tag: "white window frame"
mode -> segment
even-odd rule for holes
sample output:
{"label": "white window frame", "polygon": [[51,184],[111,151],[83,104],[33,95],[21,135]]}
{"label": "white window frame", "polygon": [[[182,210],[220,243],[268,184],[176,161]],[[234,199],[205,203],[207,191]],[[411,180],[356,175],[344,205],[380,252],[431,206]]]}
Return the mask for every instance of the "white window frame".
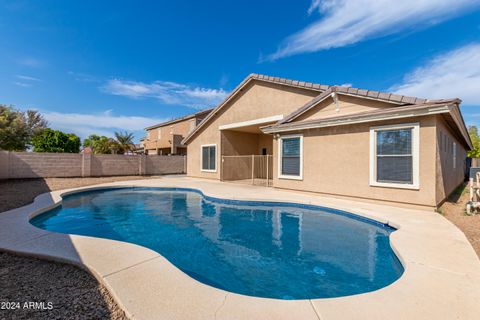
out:
{"label": "white window frame", "polygon": [[[218,156],[218,151],[217,144],[205,144],[200,146],[200,168],[202,172],[213,172],[213,173],[217,172],[218,162],[217,164]],[[214,170],[208,169],[203,169],[203,148],[206,147],[213,147],[211,146],[215,147],[215,168]]]}
{"label": "white window frame", "polygon": [[[395,188],[419,190],[420,185],[419,178],[419,156],[420,142],[419,144],[420,136],[420,127],[419,123],[407,123],[403,124],[389,125],[382,126],[370,127],[370,186],[379,187]],[[398,130],[400,129],[412,129],[412,176],[413,180],[411,184],[378,182],[377,179],[377,131],[394,130]]]}
{"label": "white window frame", "polygon": [[[278,178],[281,179],[302,180],[303,180],[303,135],[301,134],[297,134],[293,135],[290,135],[280,136],[278,140]],[[300,167],[299,174],[298,176],[292,175],[283,175],[282,172],[282,152],[283,139],[287,139],[290,138],[300,138]]]}

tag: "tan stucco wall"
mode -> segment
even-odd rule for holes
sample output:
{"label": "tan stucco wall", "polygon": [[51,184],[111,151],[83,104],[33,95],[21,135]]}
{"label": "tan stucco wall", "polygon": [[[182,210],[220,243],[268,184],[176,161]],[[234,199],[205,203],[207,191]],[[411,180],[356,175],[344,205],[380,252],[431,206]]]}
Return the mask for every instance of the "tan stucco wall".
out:
{"label": "tan stucco wall", "polygon": [[343,95],[338,95],[338,112],[337,110],[337,106],[334,102],[333,98],[329,97],[310,110],[299,116],[295,121],[311,120],[331,117],[342,116],[363,112],[373,111],[375,110],[387,108],[396,106],[394,104],[368,99],[361,99],[361,98]]}
{"label": "tan stucco wall", "polygon": [[[221,155],[241,155],[260,154],[263,147],[267,148],[267,154],[273,154],[273,185],[278,188],[283,188],[377,201],[396,202],[400,205],[428,207],[432,208],[439,204],[463,180],[465,148],[447,127],[440,116],[429,116],[371,123],[308,130],[301,132],[304,137],[303,170],[303,180],[278,179],[278,141],[271,136],[229,131],[220,131],[218,126],[282,114],[286,116],[311,100],[315,93],[293,88],[286,89],[276,84],[255,83],[246,87],[190,141],[188,145],[187,172],[189,176],[216,179],[220,179]],[[419,190],[386,187],[370,186],[370,127],[392,124],[413,123],[420,122],[419,175]],[[330,97],[324,103],[301,116],[298,121],[364,112],[380,108],[395,107],[386,103],[346,96],[340,96],[340,113],[335,110],[336,106]],[[200,155],[201,145],[217,144],[217,172],[202,172],[200,166]],[[438,147],[440,130],[448,133],[449,137],[457,142],[457,170],[452,169],[451,157],[439,151]]]}
{"label": "tan stucco wall", "polygon": [[[328,194],[413,204],[421,206],[435,206],[436,202],[435,183],[436,169],[435,165],[436,153],[436,132],[435,127],[436,119],[433,115],[429,117],[415,118],[369,124],[363,124],[310,130],[303,132],[303,167],[303,180],[278,179],[278,142],[274,140],[274,159],[273,166],[274,178],[273,183],[275,187],[323,193]],[[370,168],[370,127],[390,124],[409,123],[420,122],[419,176],[420,190],[413,190],[370,186],[369,176]]]}
{"label": "tan stucco wall", "polygon": [[[297,109],[309,101],[319,93],[317,92],[274,84],[253,81],[249,84],[238,94],[218,114],[189,141],[188,145],[187,172],[189,176],[217,179],[220,179],[220,174],[218,168],[220,166],[221,132],[218,126],[234,123],[268,117],[281,114],[285,116]],[[202,172],[200,166],[200,147],[205,144],[217,144],[217,172]]]}
{"label": "tan stucco wall", "polygon": [[[436,170],[437,174],[436,195],[436,200],[437,204],[441,203],[449,195],[454,191],[456,187],[464,181],[464,176],[466,164],[467,152],[464,146],[453,133],[446,123],[442,116],[437,116],[436,120],[437,126],[437,130],[436,135],[437,139],[436,143],[437,147],[436,158]],[[453,142],[456,142],[456,167],[453,166]],[[443,136],[443,144],[442,141],[442,134]]]}
{"label": "tan stucco wall", "polygon": [[[194,117],[193,118],[178,122],[168,125],[152,129],[147,131],[147,138],[144,142],[145,150],[154,151],[157,149],[170,148],[170,152],[176,153],[176,146],[180,145],[180,143],[185,136],[187,135],[195,128],[197,121]],[[171,141],[175,141],[177,143],[172,147]],[[159,130],[161,132],[161,136],[158,140]],[[180,137],[175,139],[174,135]]]}

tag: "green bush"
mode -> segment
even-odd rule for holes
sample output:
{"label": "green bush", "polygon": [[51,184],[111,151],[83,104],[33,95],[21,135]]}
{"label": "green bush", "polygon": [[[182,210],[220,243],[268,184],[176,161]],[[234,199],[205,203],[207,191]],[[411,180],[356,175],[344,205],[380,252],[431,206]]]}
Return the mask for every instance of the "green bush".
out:
{"label": "green bush", "polygon": [[34,152],[43,152],[66,153],[78,153],[80,150],[80,138],[74,134],[68,134],[58,130],[54,130],[47,128],[40,133],[32,138],[32,144]]}

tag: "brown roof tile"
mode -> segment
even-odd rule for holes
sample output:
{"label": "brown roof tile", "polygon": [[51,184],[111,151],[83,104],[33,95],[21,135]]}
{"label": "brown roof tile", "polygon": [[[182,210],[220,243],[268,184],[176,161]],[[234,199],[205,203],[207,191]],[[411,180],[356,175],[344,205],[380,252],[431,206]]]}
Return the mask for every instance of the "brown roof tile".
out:
{"label": "brown roof tile", "polygon": [[391,94],[389,99],[393,101],[401,102],[403,97],[403,96],[396,94]]}
{"label": "brown roof tile", "polygon": [[378,97],[379,99],[388,100],[390,99],[391,94],[389,93],[385,93],[381,92]]}
{"label": "brown roof tile", "polygon": [[205,125],[217,110],[223,106],[226,101],[233,95],[241,89],[245,83],[252,79],[256,80],[265,81],[303,88],[319,92],[319,95],[303,106],[285,118],[281,123],[284,123],[293,120],[298,115],[312,107],[320,100],[326,98],[327,95],[333,91],[337,91],[341,93],[367,97],[384,101],[396,103],[403,105],[412,104],[422,104],[433,100],[411,97],[394,94],[362,89],[337,86],[333,87],[328,85],[318,84],[314,83],[288,79],[279,77],[275,77],[252,73],[246,78],[231,93],[204,121],[183,140],[187,141],[197,132],[199,128]]}

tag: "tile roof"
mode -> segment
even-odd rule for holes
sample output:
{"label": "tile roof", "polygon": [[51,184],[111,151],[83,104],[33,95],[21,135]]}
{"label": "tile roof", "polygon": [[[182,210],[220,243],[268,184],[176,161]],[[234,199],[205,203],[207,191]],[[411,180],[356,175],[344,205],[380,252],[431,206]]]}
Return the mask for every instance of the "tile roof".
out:
{"label": "tile roof", "polygon": [[389,119],[405,118],[436,114],[449,114],[451,119],[453,119],[453,127],[457,127],[461,135],[469,147],[472,148],[472,143],[459,108],[461,101],[460,99],[441,99],[437,100],[427,100],[423,103],[411,105],[404,105],[391,108],[374,110],[339,116],[334,116],[317,119],[280,123],[280,122],[267,126],[261,128],[264,133],[275,133],[327,127],[367,122],[378,121]]}
{"label": "tile roof", "polygon": [[283,78],[264,75],[252,73],[247,77],[208,115],[181,143],[187,143],[210,119],[237,93],[251,80],[274,83],[282,85],[296,87],[318,92],[318,96],[314,98],[309,102],[292,113],[279,123],[284,123],[292,120],[298,115],[304,112],[326,97],[334,91],[340,94],[351,95],[372,99],[394,103],[400,105],[410,105],[436,101],[440,102],[445,100],[432,100],[395,94],[349,87],[337,86],[333,86]]}
{"label": "tile roof", "polygon": [[317,119],[307,120],[292,122],[285,122],[273,124],[269,126],[264,127],[268,131],[272,131],[272,129],[281,129],[294,128],[298,126],[305,125],[314,124],[331,123],[337,121],[347,120],[351,120],[359,118],[363,118],[369,116],[384,115],[401,113],[407,111],[414,111],[426,109],[428,108],[443,107],[451,105],[456,105],[459,101],[456,99],[452,99],[450,100],[444,100],[444,102],[427,102],[422,104],[399,106],[394,108],[380,109],[369,111],[360,112],[356,113],[338,116],[333,116],[322,118]]}
{"label": "tile roof", "polygon": [[300,115],[309,110],[335,92],[335,93],[363,97],[376,100],[395,103],[395,104],[404,105],[421,104],[430,101],[440,102],[444,100],[429,100],[421,98],[407,96],[381,92],[372,90],[367,90],[349,87],[335,86],[331,86],[330,88],[317,96],[307,103],[284,118],[280,123],[286,123],[291,121]]}
{"label": "tile roof", "polygon": [[302,88],[318,91],[323,91],[328,90],[330,86],[327,85],[308,82],[283,78],[264,75],[252,73],[247,78],[264,81],[264,82],[268,82],[287,85]]}

